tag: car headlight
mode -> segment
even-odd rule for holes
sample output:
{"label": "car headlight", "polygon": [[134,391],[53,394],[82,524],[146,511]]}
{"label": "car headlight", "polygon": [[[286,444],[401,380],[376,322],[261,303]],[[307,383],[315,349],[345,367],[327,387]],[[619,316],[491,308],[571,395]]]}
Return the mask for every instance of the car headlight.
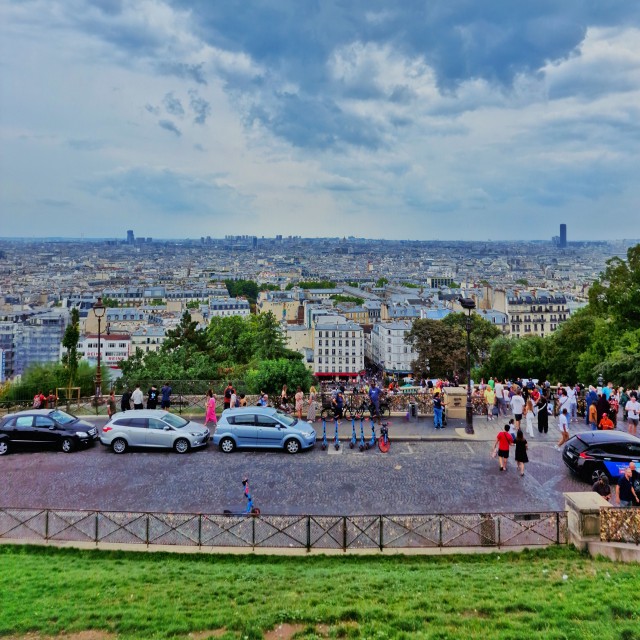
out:
{"label": "car headlight", "polygon": [[197,437],[204,436],[204,433],[196,432],[190,432],[190,435],[193,437]]}
{"label": "car headlight", "polygon": [[308,438],[312,436],[313,435],[313,431],[310,431],[306,432],[302,432],[302,436],[306,438]]}
{"label": "car headlight", "polygon": [[88,437],[88,433],[86,432],[76,432],[76,435],[81,438],[84,438]]}

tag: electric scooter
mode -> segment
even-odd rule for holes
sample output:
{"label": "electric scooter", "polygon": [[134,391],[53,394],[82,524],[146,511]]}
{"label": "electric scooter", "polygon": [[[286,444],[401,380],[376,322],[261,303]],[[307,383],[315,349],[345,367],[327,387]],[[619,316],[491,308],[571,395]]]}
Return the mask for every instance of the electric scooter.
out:
{"label": "electric scooter", "polygon": [[261,512],[259,508],[254,505],[250,491],[249,485],[249,481],[248,476],[242,479],[242,484],[244,488],[243,493],[247,501],[246,509],[237,511],[229,510],[223,510],[224,515],[251,515],[255,516],[260,515]]}
{"label": "electric scooter", "polygon": [[364,422],[362,416],[360,419],[360,438],[359,449],[360,451],[364,451],[364,449],[368,447],[367,446],[365,442],[364,431]]}
{"label": "electric scooter", "polygon": [[355,446],[357,442],[357,438],[355,426],[355,419],[356,418],[352,417],[352,436],[349,445],[352,450]]}
{"label": "electric scooter", "polygon": [[328,445],[326,430],[326,419],[322,418],[323,435],[322,440],[321,447],[323,451],[327,449]]}
{"label": "electric scooter", "polygon": [[390,448],[390,441],[388,435],[388,423],[382,423],[380,432],[382,432],[378,440],[378,447],[382,453],[387,453]]}
{"label": "electric scooter", "polygon": [[336,451],[339,450],[340,446],[339,440],[338,425],[338,419],[337,416],[334,420],[335,424],[335,428],[334,445]]}
{"label": "electric scooter", "polygon": [[373,418],[373,417],[370,418],[371,426],[371,431],[372,431],[370,440],[365,444],[365,449],[374,448],[376,443],[375,422]]}

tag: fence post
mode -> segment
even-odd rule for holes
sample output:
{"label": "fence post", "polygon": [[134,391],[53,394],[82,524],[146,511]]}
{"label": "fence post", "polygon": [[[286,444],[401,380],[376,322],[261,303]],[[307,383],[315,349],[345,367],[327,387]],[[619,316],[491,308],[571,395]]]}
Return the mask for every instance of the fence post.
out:
{"label": "fence post", "polygon": [[380,518],[379,523],[379,545],[380,551],[384,551],[384,547],[383,526],[383,516],[381,515],[378,517]]}
{"label": "fence post", "polygon": [[97,545],[99,538],[99,513],[97,510],[95,513],[95,521],[94,534],[95,542]]}
{"label": "fence post", "polygon": [[198,514],[198,546],[201,547],[202,545],[202,514]]}
{"label": "fence post", "polygon": [[48,540],[49,522],[49,510],[45,510],[45,540]]}
{"label": "fence post", "polygon": [[497,542],[499,548],[501,545],[501,518],[498,514],[497,519]]}
{"label": "fence post", "polygon": [[439,517],[438,515],[439,523],[439,536],[438,545],[441,549],[443,546],[443,530],[442,515],[440,515]]}
{"label": "fence post", "polygon": [[347,517],[343,515],[343,551],[346,551],[347,547]]}
{"label": "fence post", "polygon": [[255,548],[255,525],[256,517],[253,513],[249,516],[251,517],[252,525],[252,548]]}
{"label": "fence post", "polygon": [[149,513],[147,513],[146,516],[146,528],[145,526],[146,532],[146,543],[148,547],[149,545],[149,525],[150,527],[149,520]]}
{"label": "fence post", "polygon": [[182,412],[182,409],[183,397],[181,392],[180,391],[179,398],[179,404],[178,402],[179,413],[181,416]]}
{"label": "fence post", "polygon": [[560,544],[560,516],[559,512],[556,511],[556,544]]}
{"label": "fence post", "polygon": [[308,552],[310,552],[311,548],[311,516],[307,516],[306,533],[306,547]]}

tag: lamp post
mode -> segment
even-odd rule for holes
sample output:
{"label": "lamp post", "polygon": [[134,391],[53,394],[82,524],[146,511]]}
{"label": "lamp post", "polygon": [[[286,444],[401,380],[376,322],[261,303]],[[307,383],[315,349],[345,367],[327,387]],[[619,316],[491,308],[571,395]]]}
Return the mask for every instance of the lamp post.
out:
{"label": "lamp post", "polygon": [[467,343],[466,363],[467,367],[467,392],[466,415],[465,434],[474,434],[473,421],[473,414],[471,382],[471,345],[470,341],[471,327],[471,313],[475,306],[475,301],[471,298],[460,298],[459,302],[462,307],[468,311],[466,321]]}
{"label": "lamp post", "polygon": [[101,375],[101,321],[105,314],[106,309],[102,302],[102,298],[99,296],[97,301],[93,306],[94,314],[98,322],[98,340],[97,363],[97,367],[95,381],[95,396],[97,400],[101,395],[101,382],[102,384]]}

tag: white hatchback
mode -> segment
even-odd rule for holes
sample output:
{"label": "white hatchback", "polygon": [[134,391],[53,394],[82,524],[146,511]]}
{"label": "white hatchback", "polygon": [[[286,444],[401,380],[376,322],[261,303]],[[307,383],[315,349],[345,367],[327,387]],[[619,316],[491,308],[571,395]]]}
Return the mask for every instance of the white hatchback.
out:
{"label": "white hatchback", "polygon": [[202,424],[191,421],[164,410],[133,410],[115,414],[102,429],[99,441],[106,446],[110,446],[115,453],[119,454],[124,453],[131,447],[166,448],[172,448],[178,453],[186,453],[193,448],[206,446],[210,438],[210,431]]}

